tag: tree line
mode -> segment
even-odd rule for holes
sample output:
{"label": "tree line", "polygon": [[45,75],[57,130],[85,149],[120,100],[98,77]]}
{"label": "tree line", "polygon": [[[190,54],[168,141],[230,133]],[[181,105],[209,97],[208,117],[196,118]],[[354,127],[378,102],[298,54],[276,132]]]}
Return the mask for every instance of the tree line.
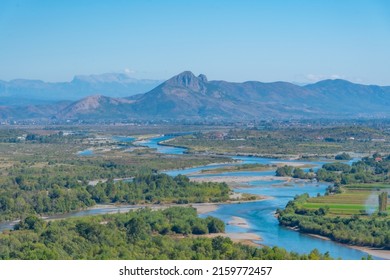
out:
{"label": "tree line", "polygon": [[64,213],[92,206],[99,203],[155,204],[164,203],[175,203],[179,204],[188,203],[213,202],[219,202],[228,200],[230,191],[229,187],[224,183],[200,182],[191,182],[186,176],[180,175],[173,177],[163,174],[155,174],[147,173],[136,176],[130,182],[120,181],[116,182],[112,179],[99,183],[95,186],[89,185],[85,182],[81,182],[72,177],[62,177],[58,176],[42,177],[15,176],[12,181],[7,184],[2,183],[0,191],[0,219],[5,220],[20,218],[29,214],[46,214]]}
{"label": "tree line", "polygon": [[328,237],[333,240],[339,242],[353,245],[370,246],[380,248],[390,249],[390,220],[383,217],[379,214],[371,216],[369,218],[356,215],[348,217],[332,216],[328,216],[326,207],[315,209],[306,209],[301,205],[306,202],[309,197],[306,193],[302,195],[298,196],[293,200],[289,202],[284,210],[278,210],[277,213],[280,224],[290,227],[296,227],[302,232],[306,233],[317,234]]}
{"label": "tree line", "polygon": [[276,247],[271,248],[267,247],[261,248],[233,243],[230,238],[219,236],[212,238],[201,237],[206,233],[219,233],[224,231],[224,223],[216,218],[208,217],[203,219],[198,217],[195,209],[184,207],[174,207],[163,210],[155,211],[144,209],[125,213],[46,222],[34,216],[27,217],[18,224],[13,231],[0,234],[0,259],[34,260],[57,259],[63,260],[72,259],[111,259],[144,260],[155,259],[182,259],[186,260],[209,259],[224,259],[228,260],[253,259],[331,259],[328,253],[322,254],[315,250],[308,254],[298,254]]}

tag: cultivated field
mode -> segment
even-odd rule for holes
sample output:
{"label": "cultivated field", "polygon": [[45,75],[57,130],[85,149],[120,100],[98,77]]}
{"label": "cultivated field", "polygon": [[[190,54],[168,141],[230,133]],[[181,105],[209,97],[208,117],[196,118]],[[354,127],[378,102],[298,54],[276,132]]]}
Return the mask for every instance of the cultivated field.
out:
{"label": "cultivated field", "polygon": [[[374,183],[370,184],[361,184],[347,185],[342,188],[343,192],[339,194],[310,198],[302,206],[303,208],[310,209],[329,208],[328,214],[339,215],[351,215],[358,214],[363,215],[377,210],[378,206],[378,196],[380,192],[390,188],[389,184]],[[387,209],[390,211],[390,205]]]}

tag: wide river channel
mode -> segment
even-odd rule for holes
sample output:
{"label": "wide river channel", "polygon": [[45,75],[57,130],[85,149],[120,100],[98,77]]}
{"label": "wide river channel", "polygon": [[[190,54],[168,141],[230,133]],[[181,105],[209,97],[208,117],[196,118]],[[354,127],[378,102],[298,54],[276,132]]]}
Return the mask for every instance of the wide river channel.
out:
{"label": "wide river channel", "polygon": [[[274,175],[276,171],[233,172],[229,172],[217,174],[199,175],[190,175],[202,170],[213,169],[233,164],[214,164],[191,168],[167,171],[166,173],[173,176],[179,174],[188,175],[189,177],[228,176],[240,177],[239,176],[251,177],[255,176],[254,180],[247,182],[247,188],[241,188],[233,189],[238,192],[268,196],[272,198],[259,201],[234,204],[221,204],[216,210],[199,216],[213,216],[223,220],[226,224],[226,232],[244,232],[253,233],[259,235],[262,240],[258,243],[270,246],[279,246],[284,248],[289,251],[294,251],[300,253],[308,253],[316,248],[322,253],[329,252],[332,257],[346,259],[360,259],[368,254],[335,242],[314,237],[280,226],[275,215],[275,210],[279,208],[284,208],[288,201],[293,199],[296,195],[307,193],[311,196],[316,196],[318,193],[323,194],[329,184],[299,181],[300,182],[288,182],[281,180],[258,180],[258,176],[267,176]],[[49,218],[60,218],[75,217],[109,213],[124,212],[138,207],[135,206],[104,207],[97,207],[90,209],[79,211],[62,215],[53,216]],[[156,149],[160,153],[177,155],[185,153],[186,149],[159,145],[159,142],[171,139],[174,136],[162,136],[143,141],[138,144]],[[232,158],[239,161],[233,165],[249,163],[274,164],[287,161],[258,157],[249,157],[235,156]],[[238,217],[246,220],[250,227],[245,228],[228,224],[234,217]],[[11,229],[14,223],[8,222],[4,223],[0,223],[0,232],[6,229]],[[320,168],[324,162],[306,162],[315,166],[314,170]],[[129,142],[135,138],[130,138],[121,137],[121,142]],[[291,159],[290,162],[298,162]],[[94,155],[89,153],[88,156]]]}

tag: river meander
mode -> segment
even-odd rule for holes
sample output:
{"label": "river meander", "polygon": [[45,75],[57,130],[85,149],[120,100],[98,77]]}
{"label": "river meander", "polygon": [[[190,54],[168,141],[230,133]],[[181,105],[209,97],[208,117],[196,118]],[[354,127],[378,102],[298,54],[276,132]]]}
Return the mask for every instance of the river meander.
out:
{"label": "river meander", "polygon": [[[300,253],[308,253],[316,248],[322,253],[329,252],[334,258],[351,259],[360,259],[368,254],[335,242],[314,237],[280,226],[275,215],[276,208],[284,208],[288,201],[293,199],[295,195],[307,193],[311,196],[316,196],[318,193],[323,194],[327,188],[328,184],[314,182],[288,182],[281,180],[255,180],[247,182],[247,188],[235,188],[235,192],[264,195],[272,198],[260,201],[245,203],[220,205],[217,210],[199,216],[213,216],[223,220],[226,224],[226,232],[245,232],[257,234],[263,239],[258,243],[270,246],[280,246],[290,251],[294,251]],[[190,175],[204,170],[214,169],[233,164],[216,164],[180,170],[173,170],[165,173],[174,176],[178,174],[188,175],[189,177],[236,176],[254,177],[275,175],[275,171],[259,171],[226,172],[218,174],[204,174]],[[248,157],[236,156],[232,158],[241,161],[238,164],[252,163],[271,164],[286,162],[286,160],[280,160],[258,157]],[[157,149],[158,152],[167,153],[166,147],[158,145],[158,142],[167,140],[173,137],[160,137],[151,139],[142,144],[146,146]],[[249,223],[249,228],[245,228],[228,224],[234,217],[239,217],[244,219]],[[316,166],[312,169],[320,168],[324,162],[303,162]],[[186,151],[181,148],[177,148],[179,152],[176,154],[181,154]],[[175,154],[174,150],[168,150],[170,154]],[[295,162],[304,163],[301,161],[289,160]]]}
{"label": "river meander", "polygon": [[[172,176],[179,174],[187,175],[191,178],[219,176],[227,177],[232,176],[238,177],[243,176],[250,179],[245,183],[246,187],[240,187],[233,189],[237,192],[262,195],[271,198],[254,202],[220,205],[216,210],[199,216],[214,216],[226,222],[226,232],[230,233],[241,232],[253,233],[259,235],[262,240],[257,243],[269,246],[279,246],[288,250],[306,254],[317,248],[321,253],[329,252],[332,257],[346,259],[360,259],[368,254],[363,252],[335,242],[314,237],[280,226],[275,215],[275,209],[284,208],[288,201],[293,199],[295,195],[307,193],[311,196],[324,193],[328,184],[314,182],[296,181],[289,182],[282,180],[267,180],[267,178],[275,174],[275,171],[254,171],[226,172],[218,174],[199,174],[200,170],[214,169],[226,166],[250,163],[273,164],[287,161],[258,157],[247,157],[235,156],[236,163],[222,164],[215,164],[178,170],[167,171],[166,173]],[[51,216],[53,219],[85,216],[109,213],[123,212],[140,207],[138,206],[101,206],[97,205],[94,208],[61,215]],[[187,149],[159,145],[159,142],[171,139],[174,136],[162,136],[142,141],[138,144],[156,149],[160,153],[178,155],[185,153]],[[229,224],[233,217],[238,217],[246,220],[250,227],[245,228]],[[14,222],[0,223],[0,232],[13,227]],[[313,165],[315,169],[321,167],[324,162],[304,162]],[[125,137],[121,137],[119,141],[130,142]],[[251,179],[249,177],[259,178],[260,175],[265,180]],[[303,162],[291,160],[289,162]]]}

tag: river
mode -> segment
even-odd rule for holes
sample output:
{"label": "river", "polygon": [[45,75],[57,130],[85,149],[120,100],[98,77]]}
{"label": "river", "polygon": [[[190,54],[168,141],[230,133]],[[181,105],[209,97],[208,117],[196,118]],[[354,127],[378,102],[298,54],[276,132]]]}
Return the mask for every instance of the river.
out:
{"label": "river", "polygon": [[[278,225],[278,221],[274,214],[277,208],[284,208],[288,201],[293,199],[295,195],[307,193],[311,196],[324,193],[328,184],[304,181],[292,183],[281,180],[256,180],[247,182],[247,188],[236,188],[235,191],[244,193],[264,195],[272,198],[260,201],[245,203],[220,205],[216,210],[199,216],[213,216],[223,220],[226,224],[226,232],[244,232],[253,233],[258,235],[263,239],[258,243],[270,246],[279,246],[284,248],[289,251],[294,251],[300,253],[308,253],[316,248],[322,253],[329,252],[332,257],[346,259],[360,259],[368,254],[335,242],[313,237]],[[257,171],[227,172],[219,174],[193,175],[191,174],[207,169],[213,169],[225,166],[249,163],[274,164],[287,161],[258,157],[246,157],[236,156],[232,158],[240,162],[225,164],[214,164],[179,170],[172,170],[165,173],[174,176],[180,174],[187,175],[191,177],[201,176],[205,177],[210,176],[243,176],[247,177],[256,176],[267,176],[274,175],[275,171]],[[94,208],[61,215],[51,216],[50,219],[54,219],[102,214],[109,213],[124,212],[140,207],[134,206],[106,206],[102,207],[98,205]],[[186,152],[187,149],[160,145],[158,143],[172,138],[175,136],[161,136],[139,142],[138,144],[156,149],[159,153],[180,155]],[[244,228],[228,224],[234,217],[239,217],[244,219],[249,223],[249,228]],[[290,162],[296,162],[314,165],[313,169],[318,169],[325,162],[306,162],[290,160]],[[13,228],[14,222],[0,223],[0,231]],[[121,137],[116,139],[124,142],[128,142],[134,138]]]}
{"label": "river", "polygon": [[[294,251],[300,253],[308,253],[314,249],[318,249],[322,253],[329,252],[332,257],[346,259],[360,259],[368,254],[335,242],[314,237],[280,226],[275,215],[275,210],[286,206],[287,202],[293,199],[295,195],[307,193],[311,196],[315,196],[319,193],[324,194],[328,184],[320,183],[303,182],[295,183],[288,183],[282,180],[262,180],[260,181],[250,181],[247,188],[238,188],[234,191],[244,193],[264,195],[273,197],[270,199],[254,202],[235,204],[227,204],[219,206],[217,210],[199,216],[213,216],[222,220],[227,224],[234,217],[239,217],[244,219],[249,223],[249,228],[244,228],[233,225],[226,225],[226,232],[245,232],[257,234],[263,239],[259,243],[269,246],[279,246],[284,248],[289,251]],[[195,175],[190,175],[203,170],[214,169],[235,164],[216,164],[180,170],[173,170],[165,173],[174,176],[180,174],[187,175],[191,178],[197,176],[257,176],[265,176],[274,175],[276,171],[260,171],[227,172],[219,174]],[[150,139],[142,144],[151,148],[155,148],[158,152],[174,154],[183,154],[186,149],[178,148],[177,153],[173,150],[167,150],[166,146],[157,145],[159,141],[163,141],[173,138],[166,136],[157,138]],[[236,156],[232,158],[241,162],[236,164],[256,163],[265,164],[274,164],[288,161],[259,157],[248,157]],[[315,170],[322,166],[326,161],[320,162],[305,162],[293,160],[288,160],[291,162],[296,162],[314,165],[313,169]],[[351,160],[350,164],[356,160]]]}

